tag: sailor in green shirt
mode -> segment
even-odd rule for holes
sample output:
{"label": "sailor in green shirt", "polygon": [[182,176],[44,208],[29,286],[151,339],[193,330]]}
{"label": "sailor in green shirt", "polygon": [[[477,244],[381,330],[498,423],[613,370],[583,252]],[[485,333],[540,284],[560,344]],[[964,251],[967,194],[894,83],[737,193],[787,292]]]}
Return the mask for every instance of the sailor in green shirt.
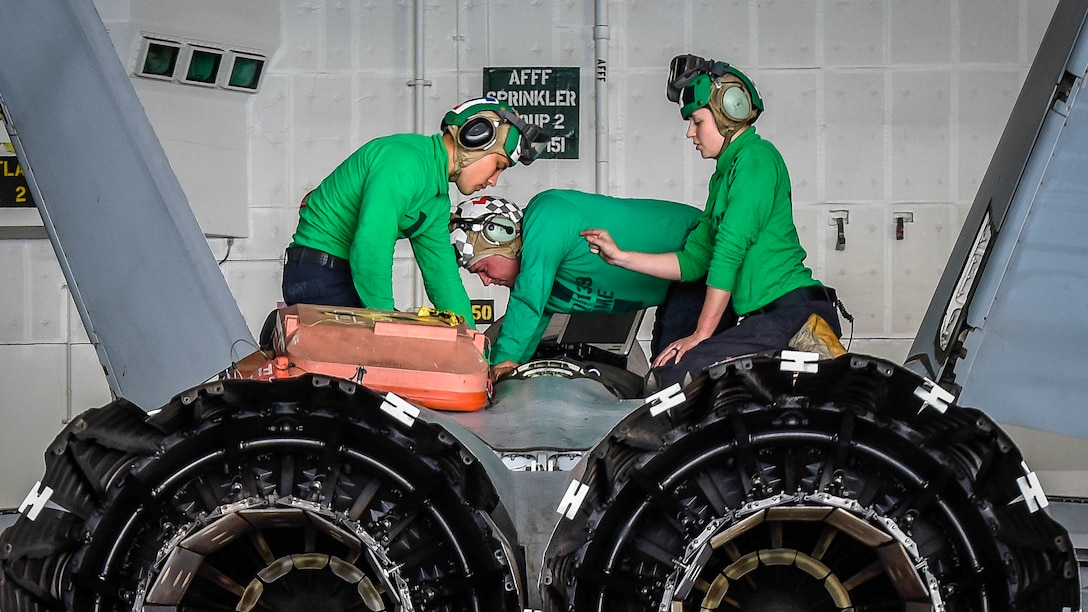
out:
{"label": "sailor in green shirt", "polygon": [[[660,387],[684,382],[715,362],[741,355],[787,348],[790,338],[816,313],[828,323],[836,336],[841,335],[834,290],[824,287],[804,264],[806,254],[799,241],[792,214],[790,179],[783,158],[771,143],[761,138],[752,125],[763,110],[763,103],[750,79],[736,68],[726,63],[684,54],[673,59],[667,89],[669,100],[679,103],[682,117],[689,122],[687,134],[703,157],[717,160],[703,214],[681,250],[674,253],[654,254],[620,249],[605,227],[582,232],[592,249],[609,263],[663,278],[689,280],[706,274],[708,289],[692,335],[671,342],[653,359],[654,374]],[[741,319],[737,325],[721,331],[715,331],[730,302]],[[658,316],[666,316],[671,303],[658,310]]]}
{"label": "sailor in green shirt", "polygon": [[451,239],[456,248],[460,263],[487,285],[495,284],[512,288],[505,316],[490,357],[496,378],[531,358],[553,313],[626,312],[657,305],[663,302],[671,282],[610,265],[591,252],[578,233],[590,227],[606,227],[619,242],[646,252],[665,253],[679,249],[702,213],[697,208],[674,202],[646,199],[627,199],[567,190],[547,190],[535,196],[523,211],[503,199],[486,196],[462,202],[451,217]]}
{"label": "sailor in green shirt", "polygon": [[303,199],[294,239],[286,250],[282,290],[286,304],[304,303],[394,310],[392,270],[395,244],[400,238],[408,239],[422,275],[427,295],[438,310],[451,310],[472,324],[471,309],[449,241],[447,228],[450,214],[449,183],[455,183],[460,192],[467,195],[496,184],[499,174],[518,162],[529,165],[538,151],[541,130],[523,121],[512,108],[490,97],[466,101],[446,113],[438,135],[400,134],[377,138],[360,147]]}

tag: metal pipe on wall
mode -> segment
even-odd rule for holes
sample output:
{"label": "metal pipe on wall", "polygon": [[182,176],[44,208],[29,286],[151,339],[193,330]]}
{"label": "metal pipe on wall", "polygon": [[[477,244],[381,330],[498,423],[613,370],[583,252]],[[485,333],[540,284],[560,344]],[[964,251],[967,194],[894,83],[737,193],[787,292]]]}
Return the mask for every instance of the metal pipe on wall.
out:
{"label": "metal pipe on wall", "polygon": [[424,11],[423,0],[415,0],[413,4],[413,58],[414,62],[412,79],[409,84],[413,89],[413,103],[414,117],[413,130],[418,133],[424,133],[425,122],[424,109],[425,100],[423,87],[430,85],[425,79],[424,54]]}
{"label": "metal pipe on wall", "polygon": [[595,49],[595,122],[596,128],[595,149],[596,153],[595,172],[595,187],[597,193],[607,194],[609,174],[608,170],[609,150],[608,100],[607,91],[608,47],[610,36],[610,29],[608,22],[607,0],[595,0],[595,24],[593,30]]}
{"label": "metal pipe on wall", "polygon": [[[425,78],[424,56],[425,52],[424,43],[425,39],[424,22],[424,8],[423,0],[414,0],[413,5],[413,71],[412,80],[407,84],[413,88],[413,131],[417,133],[426,133],[425,126],[425,104],[424,87],[431,84]],[[422,305],[425,299],[424,290],[417,271],[413,276],[413,295],[414,305]]]}

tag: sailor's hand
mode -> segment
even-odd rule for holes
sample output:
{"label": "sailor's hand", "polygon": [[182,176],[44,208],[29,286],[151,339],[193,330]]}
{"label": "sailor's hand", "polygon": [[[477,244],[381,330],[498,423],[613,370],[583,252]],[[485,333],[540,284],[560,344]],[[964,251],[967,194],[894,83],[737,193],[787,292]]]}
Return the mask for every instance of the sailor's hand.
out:
{"label": "sailor's hand", "polygon": [[591,253],[597,254],[607,263],[612,264],[616,264],[618,259],[624,252],[620,250],[607,230],[599,229],[588,229],[579,233],[587,242]]}
{"label": "sailor's hand", "polygon": [[672,365],[678,363],[688,351],[694,348],[703,341],[704,337],[693,335],[677,340],[669,344],[660,354],[656,356],[651,367],[660,367],[666,365]]}
{"label": "sailor's hand", "polygon": [[516,368],[518,364],[510,360],[493,365],[491,368],[491,378],[493,382],[508,374]]}

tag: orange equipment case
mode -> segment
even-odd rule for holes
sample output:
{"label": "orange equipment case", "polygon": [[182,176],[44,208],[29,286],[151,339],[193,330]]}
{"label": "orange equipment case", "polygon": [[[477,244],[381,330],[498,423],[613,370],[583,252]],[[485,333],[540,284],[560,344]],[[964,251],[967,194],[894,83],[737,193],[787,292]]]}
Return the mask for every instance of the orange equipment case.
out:
{"label": "orange equipment case", "polygon": [[382,310],[299,304],[279,309],[273,341],[276,358],[269,359],[247,377],[259,379],[289,378],[310,373],[320,373],[358,382],[376,391],[390,392],[415,403],[438,410],[473,411],[483,409],[490,401],[491,389],[488,364],[484,356],[485,336],[469,327],[454,315],[423,308],[416,314]]}

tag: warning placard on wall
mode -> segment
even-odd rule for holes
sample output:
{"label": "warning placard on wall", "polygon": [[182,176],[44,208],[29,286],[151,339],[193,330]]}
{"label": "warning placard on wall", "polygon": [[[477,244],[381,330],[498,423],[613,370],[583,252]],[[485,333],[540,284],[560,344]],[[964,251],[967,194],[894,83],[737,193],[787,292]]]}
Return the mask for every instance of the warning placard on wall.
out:
{"label": "warning placard on wall", "polygon": [[0,208],[25,207],[35,207],[34,202],[29,190],[22,166],[16,156],[14,147],[10,140],[2,118],[0,116]]}
{"label": "warning placard on wall", "polygon": [[483,83],[484,95],[493,97],[510,105],[529,122],[538,125],[551,137],[541,158],[578,159],[579,91],[579,67],[484,67],[483,72]]}

